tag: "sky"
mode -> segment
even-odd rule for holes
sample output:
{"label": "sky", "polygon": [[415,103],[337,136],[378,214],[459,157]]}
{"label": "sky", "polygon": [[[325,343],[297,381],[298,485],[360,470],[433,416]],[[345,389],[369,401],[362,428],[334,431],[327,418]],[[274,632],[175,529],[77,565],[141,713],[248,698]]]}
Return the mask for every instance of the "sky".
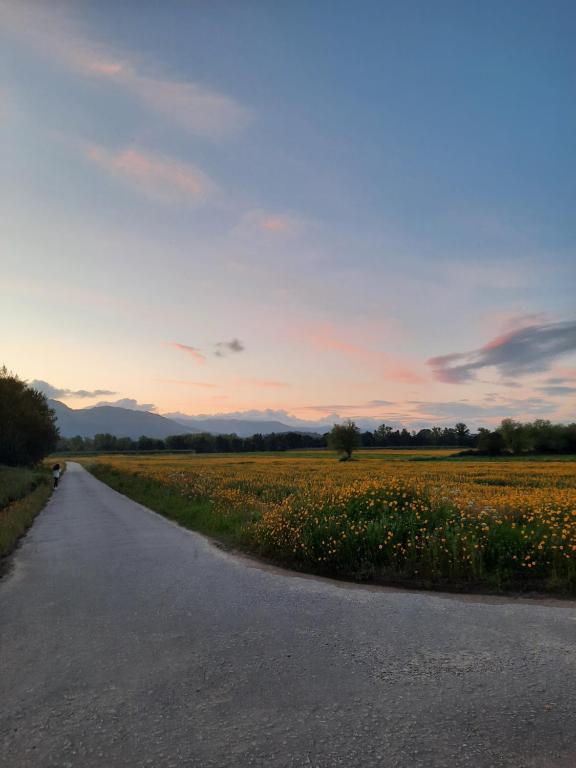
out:
{"label": "sky", "polygon": [[108,402],[165,413],[218,414],[328,423],[345,417],[406,425],[469,423],[489,426],[506,417],[576,421],[576,256],[575,249],[576,7],[572,0],[390,1],[292,0],[86,1],[0,0],[0,363],[75,409]]}

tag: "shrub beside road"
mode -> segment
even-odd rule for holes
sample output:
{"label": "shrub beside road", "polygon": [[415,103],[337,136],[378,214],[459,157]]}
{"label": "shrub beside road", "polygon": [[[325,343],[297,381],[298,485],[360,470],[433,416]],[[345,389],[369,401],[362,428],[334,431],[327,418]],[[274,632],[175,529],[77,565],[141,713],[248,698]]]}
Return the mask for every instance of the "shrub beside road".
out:
{"label": "shrub beside road", "polygon": [[26,531],[48,500],[52,492],[52,478],[48,468],[33,469],[17,467],[6,467],[0,466],[0,557],[4,557],[12,551],[18,540]]}

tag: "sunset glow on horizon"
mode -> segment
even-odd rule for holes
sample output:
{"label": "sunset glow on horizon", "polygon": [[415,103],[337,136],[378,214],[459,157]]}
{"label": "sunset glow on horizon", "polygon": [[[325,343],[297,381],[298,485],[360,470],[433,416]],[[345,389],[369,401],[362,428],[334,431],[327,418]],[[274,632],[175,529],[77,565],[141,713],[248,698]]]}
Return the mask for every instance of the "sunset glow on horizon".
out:
{"label": "sunset glow on horizon", "polygon": [[168,414],[220,414],[285,421],[327,423],[347,417],[367,423],[492,425],[509,416],[523,420],[576,421],[576,266],[573,206],[574,49],[570,29],[576,10],[568,3],[443,4],[441,9],[425,3],[179,3],[6,1],[0,9],[0,157],[3,173],[0,309],[3,330],[0,363],[74,409],[111,403]]}

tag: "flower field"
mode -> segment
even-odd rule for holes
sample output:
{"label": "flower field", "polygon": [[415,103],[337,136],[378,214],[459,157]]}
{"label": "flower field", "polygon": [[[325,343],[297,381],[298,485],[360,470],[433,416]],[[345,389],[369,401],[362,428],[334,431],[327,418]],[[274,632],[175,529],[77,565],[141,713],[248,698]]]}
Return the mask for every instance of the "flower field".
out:
{"label": "flower field", "polygon": [[[572,461],[505,460],[501,461],[441,460],[451,452],[421,452],[418,461],[391,450],[378,455],[360,453],[358,462],[338,463],[331,454],[305,456],[242,454],[230,455],[106,456],[82,460],[94,474],[131,496],[127,483],[145,483],[158,492],[156,508],[164,512],[163,504],[178,496],[180,513],[174,516],[181,522],[209,533],[228,532],[232,541],[269,558],[300,569],[361,579],[376,578],[394,582],[493,588],[536,589],[576,593],[576,463]],[[202,525],[195,525],[181,510],[202,505]]]}

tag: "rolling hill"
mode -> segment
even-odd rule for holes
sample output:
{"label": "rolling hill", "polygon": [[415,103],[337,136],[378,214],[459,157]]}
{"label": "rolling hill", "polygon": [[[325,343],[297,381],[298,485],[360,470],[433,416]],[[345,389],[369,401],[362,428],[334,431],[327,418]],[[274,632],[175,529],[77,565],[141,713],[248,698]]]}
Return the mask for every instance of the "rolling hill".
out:
{"label": "rolling hill", "polygon": [[206,432],[213,434],[236,434],[240,437],[249,437],[255,434],[267,435],[273,433],[298,432],[304,434],[321,434],[330,430],[329,426],[313,426],[309,429],[304,429],[273,420],[264,421],[227,418],[201,418],[177,414],[161,415],[147,411],[135,410],[114,406],[97,406],[81,409],[73,409],[58,400],[49,400],[49,404],[56,414],[60,432],[63,437],[81,436],[90,437],[100,433],[108,433],[118,437],[129,437],[136,439],[143,435],[150,437],[163,439],[169,435]]}
{"label": "rolling hill", "polygon": [[98,406],[82,409],[72,409],[57,400],[49,400],[50,407],[55,411],[60,432],[63,437],[70,437],[78,435],[85,437],[92,437],[96,434],[107,433],[120,437],[129,437],[136,439],[143,435],[150,437],[163,439],[170,435],[189,433],[196,433],[202,430],[176,422],[160,415],[146,411],[139,411],[110,406]]}

